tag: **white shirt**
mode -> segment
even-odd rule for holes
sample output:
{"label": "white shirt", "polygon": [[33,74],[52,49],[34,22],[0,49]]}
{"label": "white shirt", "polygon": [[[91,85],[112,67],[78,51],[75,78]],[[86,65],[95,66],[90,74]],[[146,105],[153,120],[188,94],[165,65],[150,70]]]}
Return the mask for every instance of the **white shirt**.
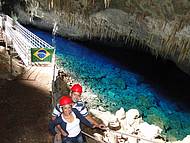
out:
{"label": "white shirt", "polygon": [[72,122],[68,122],[63,116],[62,114],[61,116],[63,120],[63,121],[67,123],[66,126],[66,130],[68,133],[68,137],[76,137],[81,131],[80,125],[80,121],[77,117],[76,119],[76,116],[73,111],[72,113],[74,117],[74,120]]}

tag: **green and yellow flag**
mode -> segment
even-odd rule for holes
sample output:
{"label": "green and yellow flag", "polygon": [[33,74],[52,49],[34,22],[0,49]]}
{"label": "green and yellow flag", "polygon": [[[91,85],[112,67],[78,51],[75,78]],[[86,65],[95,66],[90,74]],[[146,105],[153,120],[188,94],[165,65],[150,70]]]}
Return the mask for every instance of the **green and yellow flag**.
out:
{"label": "green and yellow flag", "polygon": [[54,52],[54,49],[44,48],[32,48],[31,51],[31,61],[34,62],[51,62],[52,60],[52,56]]}

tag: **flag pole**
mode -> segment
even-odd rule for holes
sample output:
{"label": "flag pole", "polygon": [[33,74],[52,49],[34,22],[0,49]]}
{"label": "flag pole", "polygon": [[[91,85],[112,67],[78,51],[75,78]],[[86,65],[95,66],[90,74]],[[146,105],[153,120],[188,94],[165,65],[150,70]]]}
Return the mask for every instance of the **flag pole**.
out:
{"label": "flag pole", "polygon": [[56,31],[58,30],[58,26],[56,21],[55,20],[54,26],[52,32],[53,37],[52,40],[52,45],[54,48],[54,58],[53,65],[54,63],[53,68],[53,83],[55,79],[55,75],[56,63],[56,54],[55,56],[56,50],[56,40],[55,42]]}
{"label": "flag pole", "polygon": [[55,84],[54,86],[55,76],[56,62],[56,44],[55,37],[56,39],[55,35],[56,37],[56,32],[58,29],[57,22],[55,22],[54,25],[52,32],[53,37],[52,38],[52,46],[54,47],[54,51],[53,64],[53,70],[52,85],[52,98],[51,96],[52,100],[51,102],[53,103],[51,105],[52,107],[53,110],[55,104],[54,95],[54,88]]}

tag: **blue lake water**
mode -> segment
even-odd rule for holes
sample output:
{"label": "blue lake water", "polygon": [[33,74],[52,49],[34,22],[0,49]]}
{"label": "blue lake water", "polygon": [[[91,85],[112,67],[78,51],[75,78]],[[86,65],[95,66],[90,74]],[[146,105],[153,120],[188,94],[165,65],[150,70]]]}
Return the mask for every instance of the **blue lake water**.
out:
{"label": "blue lake water", "polygon": [[[122,107],[126,110],[133,108],[137,108],[141,113],[145,121],[156,124],[164,129],[164,133],[169,140],[175,137],[178,139],[183,139],[186,135],[190,134],[190,112],[188,99],[190,99],[189,91],[190,77],[184,74],[177,69],[174,64],[164,62],[164,61],[155,59],[148,54],[143,56],[143,54],[129,51],[128,55],[123,53],[117,54],[118,51],[112,51],[109,55],[106,56],[101,52],[89,48],[80,44],[78,44],[57,36],[55,38],[56,50],[56,54],[61,60],[61,65],[66,69],[75,75],[76,79],[79,79],[82,85],[88,86],[96,94],[98,94],[101,100],[101,106],[113,112],[114,112]],[[46,32],[30,28],[31,31],[52,45],[52,35]],[[114,52],[116,55],[120,55],[119,59],[114,57]]]}

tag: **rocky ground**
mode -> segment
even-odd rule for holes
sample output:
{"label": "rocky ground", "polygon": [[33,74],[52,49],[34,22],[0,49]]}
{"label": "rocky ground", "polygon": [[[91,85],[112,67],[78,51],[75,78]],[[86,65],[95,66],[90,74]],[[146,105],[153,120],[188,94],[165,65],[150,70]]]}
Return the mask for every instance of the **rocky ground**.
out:
{"label": "rocky ground", "polygon": [[[11,76],[9,67],[10,67],[8,60],[9,56],[5,54],[0,54],[0,76],[0,112],[1,116],[0,121],[0,138],[2,143],[47,143],[52,141],[52,138],[48,132],[48,124],[51,101],[49,89],[51,79],[48,73],[49,67],[44,67],[42,68],[38,67],[26,68],[24,71],[24,68],[20,66],[14,67],[13,70],[16,71],[17,75]],[[19,76],[17,76],[21,73],[24,73]]]}

